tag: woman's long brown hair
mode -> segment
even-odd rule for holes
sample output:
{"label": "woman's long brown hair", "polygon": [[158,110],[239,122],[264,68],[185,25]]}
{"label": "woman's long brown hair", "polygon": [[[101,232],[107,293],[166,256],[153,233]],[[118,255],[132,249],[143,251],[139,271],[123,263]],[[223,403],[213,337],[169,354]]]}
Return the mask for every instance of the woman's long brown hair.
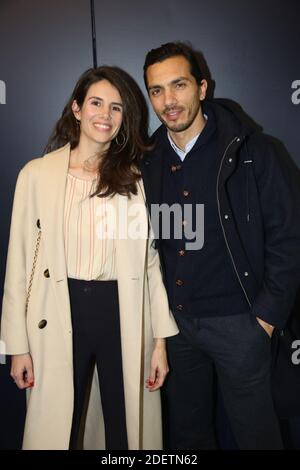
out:
{"label": "woman's long brown hair", "polygon": [[148,143],[148,115],[146,103],[140,88],[128,73],[118,67],[102,66],[94,69],[88,69],[79,79],[70,98],[65,107],[50,137],[45,149],[46,154],[69,143],[72,149],[76,148],[79,143],[80,135],[80,128],[72,110],[72,104],[75,99],[79,107],[81,107],[91,85],[101,80],[108,80],[118,91],[122,99],[123,111],[123,120],[118,135],[113,140],[109,148],[99,161],[99,170],[100,178],[94,194],[101,197],[113,195],[117,193],[124,195],[137,194],[137,181],[141,178],[137,169],[142,153],[149,149]]}

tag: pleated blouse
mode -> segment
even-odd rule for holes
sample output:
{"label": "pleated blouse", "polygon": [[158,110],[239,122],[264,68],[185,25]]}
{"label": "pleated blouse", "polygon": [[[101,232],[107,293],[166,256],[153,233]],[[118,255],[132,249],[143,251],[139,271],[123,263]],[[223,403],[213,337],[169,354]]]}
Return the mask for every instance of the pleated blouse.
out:
{"label": "pleated blouse", "polygon": [[68,277],[83,280],[116,280],[115,246],[114,239],[111,232],[105,236],[105,228],[107,221],[107,212],[109,205],[108,198],[100,198],[96,196],[90,197],[95,189],[97,178],[91,181],[83,180],[68,173],[66,186],[64,216],[64,233],[66,260]]}

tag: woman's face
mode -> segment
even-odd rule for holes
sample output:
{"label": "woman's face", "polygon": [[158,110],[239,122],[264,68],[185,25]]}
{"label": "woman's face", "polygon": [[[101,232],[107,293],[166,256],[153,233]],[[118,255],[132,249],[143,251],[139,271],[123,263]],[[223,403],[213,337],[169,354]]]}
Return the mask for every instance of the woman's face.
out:
{"label": "woman's face", "polygon": [[80,127],[81,131],[80,138],[90,143],[94,143],[99,145],[99,150],[105,150],[109,147],[111,142],[117,135],[122,124],[123,112],[122,100],[118,91],[108,80],[104,79],[90,86],[81,109],[75,100],[73,103],[72,108],[75,118],[80,121]]}

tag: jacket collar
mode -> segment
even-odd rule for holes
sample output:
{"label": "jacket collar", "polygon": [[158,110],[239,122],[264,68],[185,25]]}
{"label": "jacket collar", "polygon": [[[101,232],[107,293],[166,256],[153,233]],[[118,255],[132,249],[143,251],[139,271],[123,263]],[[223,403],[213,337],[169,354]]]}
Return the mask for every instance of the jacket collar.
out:
{"label": "jacket collar", "polygon": [[[203,111],[209,114],[213,113],[216,120],[217,129],[216,134],[218,141],[218,146],[220,157],[220,162],[226,163],[231,162],[231,165],[222,165],[225,170],[222,172],[220,181],[224,182],[232,173],[236,167],[237,161],[238,149],[248,136],[259,129],[245,114],[237,104],[229,100],[221,99],[215,99],[203,103]],[[161,125],[155,132],[152,137],[151,142],[154,146],[153,150],[146,154],[141,163],[141,170],[144,181],[146,194],[148,202],[159,204],[161,200],[163,180],[163,162],[165,150],[170,144],[167,137],[167,131],[164,125]],[[228,154],[228,160],[222,158],[227,150]],[[194,148],[197,148],[197,141]]]}

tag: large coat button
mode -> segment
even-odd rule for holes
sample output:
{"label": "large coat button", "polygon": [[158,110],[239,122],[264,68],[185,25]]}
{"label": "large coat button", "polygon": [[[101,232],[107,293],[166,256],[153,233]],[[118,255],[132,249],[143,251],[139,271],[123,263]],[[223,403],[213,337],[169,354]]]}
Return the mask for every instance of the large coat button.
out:
{"label": "large coat button", "polygon": [[51,277],[50,276],[49,270],[47,268],[44,272],[44,276],[47,278]]}
{"label": "large coat button", "polygon": [[44,319],[42,320],[38,323],[38,327],[41,329],[45,328],[47,324],[47,321]]}

